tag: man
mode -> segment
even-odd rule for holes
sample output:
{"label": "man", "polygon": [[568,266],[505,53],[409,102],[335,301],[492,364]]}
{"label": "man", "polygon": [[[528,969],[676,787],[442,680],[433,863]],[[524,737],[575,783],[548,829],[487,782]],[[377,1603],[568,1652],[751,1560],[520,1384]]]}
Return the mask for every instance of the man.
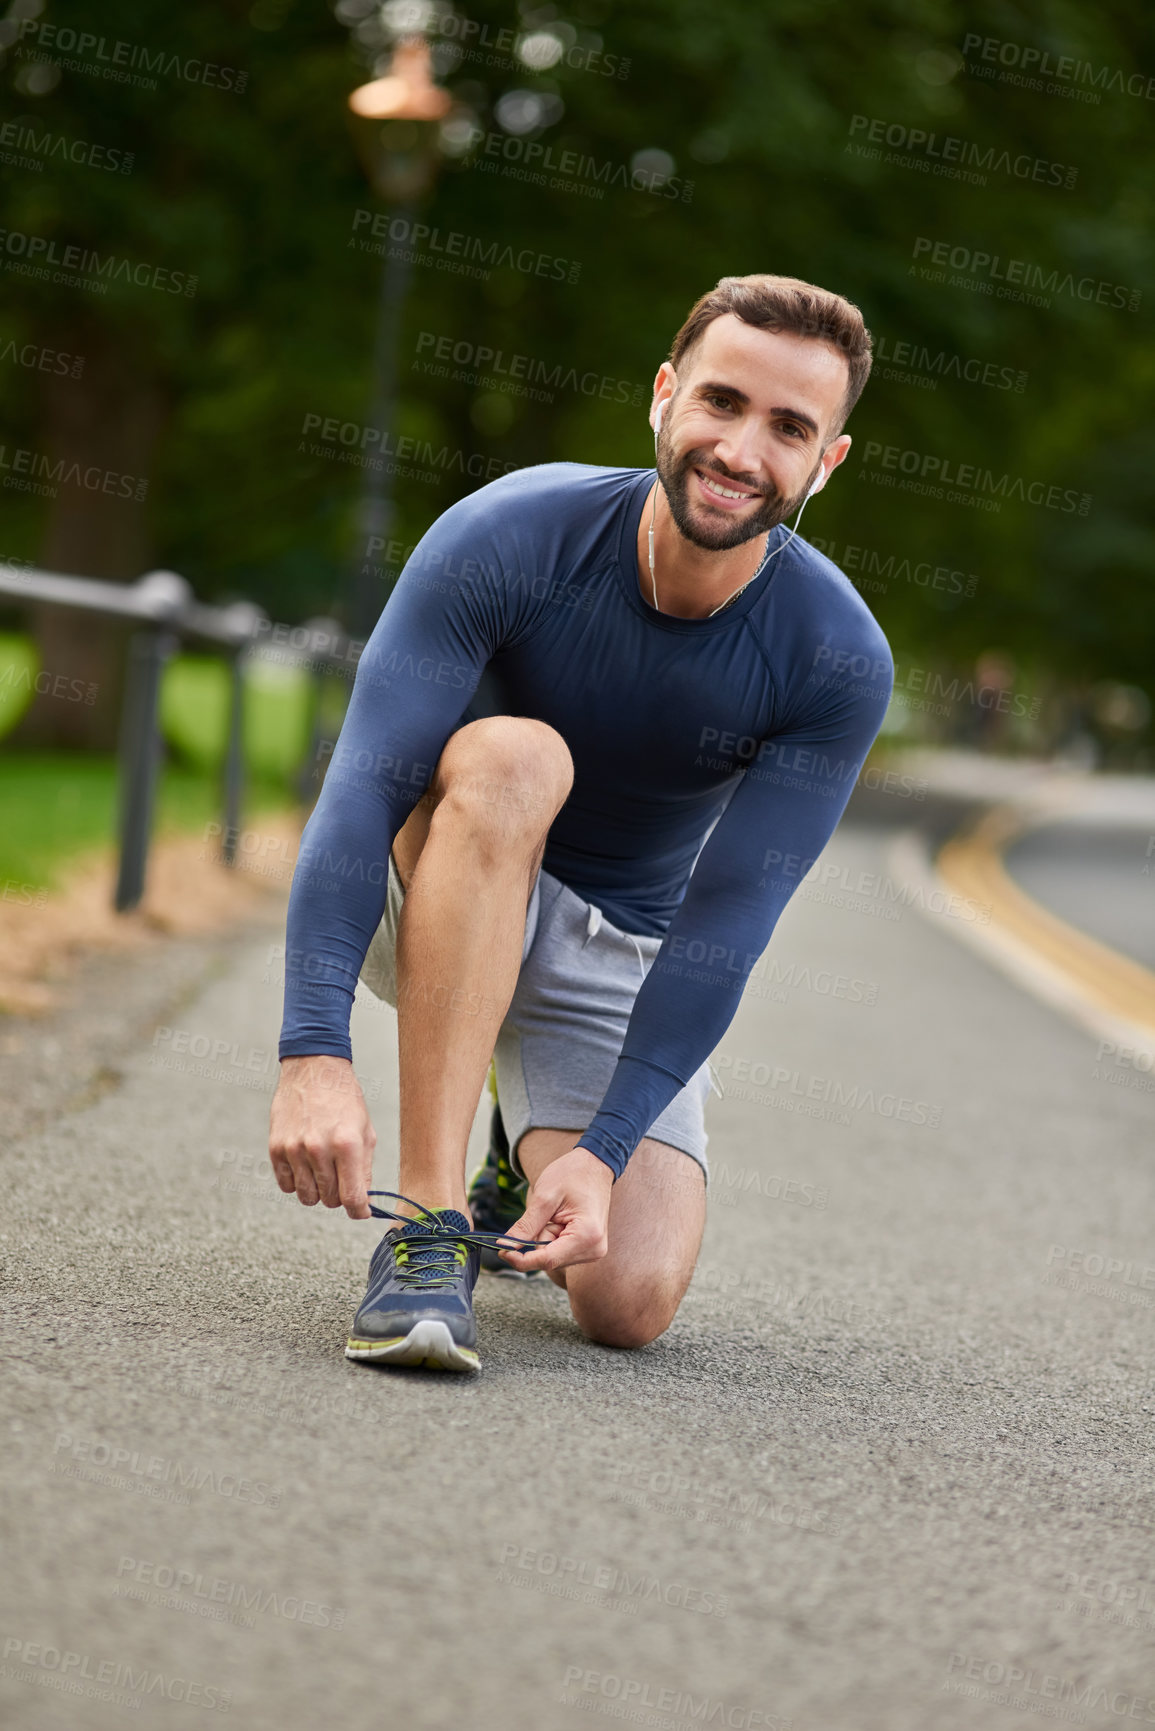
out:
{"label": "man", "polygon": [[841,429],[869,374],[872,346],[857,307],[795,278],[726,278],[694,305],[654,383],[655,471],[545,463],[499,479],[449,508],[414,550],[363,653],[341,737],[302,845],[289,908],[281,1080],[272,1107],[270,1154],[281,1189],[366,1218],[374,1135],[351,1065],[348,1016],[358,976],[399,1009],[400,1207],[371,1261],[369,1286],[346,1348],[349,1357],[473,1370],[478,1363],[471,1298],[480,1260],[463,1176],[467,1139],[492,1058],[509,1155],[496,1170],[530,1186],[522,1215],[498,1254],[510,1270],[550,1273],[588,1338],[619,1347],[644,1346],[669,1326],[694,1269],[704,1224],[707,1066],[784,906],[833,833],[886,709],[894,670],[883,634],[846,577],[783,526],[845,459],[851,440]]}

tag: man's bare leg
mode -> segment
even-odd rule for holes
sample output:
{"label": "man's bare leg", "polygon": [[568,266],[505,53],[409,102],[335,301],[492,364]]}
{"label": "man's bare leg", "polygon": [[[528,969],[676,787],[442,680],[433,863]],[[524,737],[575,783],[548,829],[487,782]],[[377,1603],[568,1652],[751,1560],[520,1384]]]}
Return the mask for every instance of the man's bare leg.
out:
{"label": "man's bare leg", "polygon": [[494,717],[471,722],[451,736],[440,758],[428,793],[395,838],[393,853],[406,893],[398,927],[396,953],[400,1087],[400,1191],[426,1207],[455,1209],[469,1217],[465,1185],[466,1146],[502,1020],[513,994],[521,963],[527,907],[549,828],[572,787],[572,761],[562,738],[546,724],[528,718]]}
{"label": "man's bare leg", "polygon": [[[574,1319],[589,1338],[605,1345],[639,1348],[658,1337],[670,1325],[693,1274],[704,1230],[706,1207],[705,1177],[698,1163],[681,1151],[647,1137],[640,1144],[611,1192],[608,1253],[600,1260],[570,1266],[549,1276],[566,1289]],[[527,1131],[518,1142],[517,1157],[532,1187],[546,1167],[580,1142],[581,1131],[540,1128]]]}

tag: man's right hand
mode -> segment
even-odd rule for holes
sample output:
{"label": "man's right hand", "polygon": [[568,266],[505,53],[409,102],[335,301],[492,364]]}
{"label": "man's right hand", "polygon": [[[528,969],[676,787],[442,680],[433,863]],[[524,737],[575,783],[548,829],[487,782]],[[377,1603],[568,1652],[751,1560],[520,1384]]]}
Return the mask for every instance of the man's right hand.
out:
{"label": "man's right hand", "polygon": [[371,1179],[376,1136],[353,1065],[347,1060],[328,1055],[285,1057],[271,1108],[269,1155],[281,1191],[295,1194],[304,1206],[344,1207],[351,1218],[370,1218],[367,1189]]}

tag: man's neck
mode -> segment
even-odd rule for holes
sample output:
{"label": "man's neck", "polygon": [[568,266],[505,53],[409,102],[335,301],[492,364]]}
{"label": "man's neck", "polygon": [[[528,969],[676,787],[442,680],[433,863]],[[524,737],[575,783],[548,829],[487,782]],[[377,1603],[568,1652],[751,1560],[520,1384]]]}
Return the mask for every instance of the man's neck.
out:
{"label": "man's neck", "polygon": [[[718,552],[696,546],[681,534],[669,511],[664,490],[656,481],[657,499],[653,545],[653,560],[659,612],[674,617],[702,620],[718,609],[755,575],[765,556],[765,536],[761,534],[734,548]],[[651,609],[654,604],[654,585],[651,581],[649,562],[649,528],[654,509],[653,488],[644,502],[637,538],[638,583],[641,594]]]}

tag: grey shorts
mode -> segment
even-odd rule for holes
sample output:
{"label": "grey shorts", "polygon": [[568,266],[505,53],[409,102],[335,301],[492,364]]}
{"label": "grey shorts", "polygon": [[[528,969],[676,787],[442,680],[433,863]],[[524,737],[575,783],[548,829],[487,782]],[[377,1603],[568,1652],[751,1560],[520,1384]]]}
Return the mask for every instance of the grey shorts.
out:
{"label": "grey shorts", "polygon": [[[540,869],[529,902],[520,974],[495,1046],[497,1092],[515,1171],[522,1175],[516,1152],[521,1137],[531,1128],[585,1129],[594,1118],[612,1078],[638,990],[663,941],[657,936],[626,934],[547,870]],[[707,1172],[704,1104],[711,1087],[710,1066],[705,1062],[649,1128],[647,1136],[685,1152]],[[359,976],[371,992],[396,1007],[395,942],[404,890],[391,853],[384,915],[367,953]]]}

